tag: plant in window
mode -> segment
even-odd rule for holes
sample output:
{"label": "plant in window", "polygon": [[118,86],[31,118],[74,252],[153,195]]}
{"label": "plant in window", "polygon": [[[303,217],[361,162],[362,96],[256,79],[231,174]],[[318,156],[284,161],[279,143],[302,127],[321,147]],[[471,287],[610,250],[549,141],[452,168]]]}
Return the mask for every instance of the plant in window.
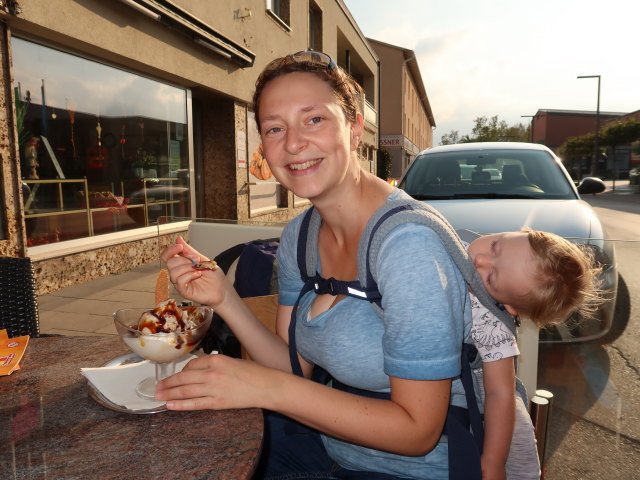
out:
{"label": "plant in window", "polygon": [[18,134],[19,145],[21,149],[30,136],[30,134],[24,127],[24,119],[31,103],[30,92],[31,91],[27,90],[25,99],[23,101],[19,86],[14,88],[15,96],[16,119]]}
{"label": "plant in window", "polygon": [[134,163],[134,167],[138,166],[146,169],[150,168],[154,166],[156,161],[156,158],[154,154],[143,149],[143,147],[139,147],[136,151],[136,160]]}

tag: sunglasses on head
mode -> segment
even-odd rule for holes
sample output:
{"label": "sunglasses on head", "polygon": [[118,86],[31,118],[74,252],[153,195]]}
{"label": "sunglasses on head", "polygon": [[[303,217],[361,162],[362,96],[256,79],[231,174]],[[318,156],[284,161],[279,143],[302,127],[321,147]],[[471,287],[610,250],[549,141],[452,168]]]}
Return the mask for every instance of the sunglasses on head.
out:
{"label": "sunglasses on head", "polygon": [[325,53],[311,50],[305,50],[307,51],[302,51],[292,54],[286,56],[281,59],[281,64],[294,63],[299,63],[322,67],[330,71],[337,67],[337,65],[331,57]]}
{"label": "sunglasses on head", "polygon": [[317,64],[326,67],[329,71],[337,66],[337,65],[331,57],[325,53],[311,50],[307,50],[305,51],[301,51],[291,55],[289,55],[293,61],[301,63],[306,63]]}

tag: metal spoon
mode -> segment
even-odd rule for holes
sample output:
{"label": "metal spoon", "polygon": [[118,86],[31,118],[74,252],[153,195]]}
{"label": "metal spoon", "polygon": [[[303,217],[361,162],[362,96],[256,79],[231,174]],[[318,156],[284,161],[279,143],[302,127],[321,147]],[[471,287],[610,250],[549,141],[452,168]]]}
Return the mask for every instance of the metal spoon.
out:
{"label": "metal spoon", "polygon": [[196,261],[192,258],[183,254],[184,253],[180,253],[179,255],[191,261],[192,265],[194,268],[198,268],[200,265],[200,263]]}
{"label": "metal spoon", "polygon": [[217,266],[216,262],[212,261],[198,262],[196,261],[192,258],[185,255],[181,253],[180,256],[181,256],[190,260],[194,269],[203,270],[203,269],[216,270]]}

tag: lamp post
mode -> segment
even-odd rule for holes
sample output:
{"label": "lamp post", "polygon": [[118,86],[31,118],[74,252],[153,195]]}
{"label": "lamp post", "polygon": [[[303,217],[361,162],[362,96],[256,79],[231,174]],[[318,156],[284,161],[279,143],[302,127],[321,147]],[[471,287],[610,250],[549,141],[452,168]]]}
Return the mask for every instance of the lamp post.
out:
{"label": "lamp post", "polygon": [[534,120],[536,116],[537,115],[521,115],[522,118],[531,118],[531,126],[530,139],[530,143],[533,143],[534,139]]}
{"label": "lamp post", "polygon": [[597,172],[597,167],[599,152],[599,135],[600,113],[600,87],[601,75],[589,75],[587,76],[578,76],[577,79],[592,78],[597,78],[598,80],[597,100],[596,121],[596,126],[594,146],[594,154],[591,166],[591,176],[595,176]]}

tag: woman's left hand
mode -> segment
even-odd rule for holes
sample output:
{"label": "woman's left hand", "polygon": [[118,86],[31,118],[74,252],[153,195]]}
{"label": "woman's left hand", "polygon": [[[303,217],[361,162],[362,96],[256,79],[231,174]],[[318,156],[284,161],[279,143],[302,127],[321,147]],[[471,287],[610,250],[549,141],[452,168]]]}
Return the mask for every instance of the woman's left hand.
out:
{"label": "woman's left hand", "polygon": [[220,354],[213,354],[191,360],[182,371],[157,383],[156,400],[167,401],[167,409],[174,410],[231,409],[240,408],[268,408],[271,386],[278,384],[272,381],[273,376],[285,373],[264,367],[254,362],[233,358]]}

